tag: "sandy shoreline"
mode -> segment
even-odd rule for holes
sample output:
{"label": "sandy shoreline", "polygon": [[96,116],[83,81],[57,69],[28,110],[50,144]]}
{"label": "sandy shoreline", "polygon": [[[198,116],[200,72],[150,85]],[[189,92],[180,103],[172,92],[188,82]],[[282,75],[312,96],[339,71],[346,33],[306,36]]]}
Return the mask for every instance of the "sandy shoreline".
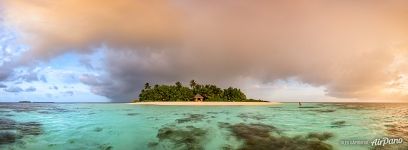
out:
{"label": "sandy shoreline", "polygon": [[269,105],[273,105],[280,104],[277,102],[136,102],[134,103],[130,103],[128,104],[141,105],[155,105],[172,106],[254,106]]}

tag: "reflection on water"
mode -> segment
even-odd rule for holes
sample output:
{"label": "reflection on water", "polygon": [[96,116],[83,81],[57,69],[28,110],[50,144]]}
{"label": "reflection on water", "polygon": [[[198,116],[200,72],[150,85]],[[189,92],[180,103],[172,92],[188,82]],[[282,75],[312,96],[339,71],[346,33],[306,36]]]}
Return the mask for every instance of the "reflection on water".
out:
{"label": "reflection on water", "polygon": [[408,104],[353,104],[309,103],[300,108],[295,104],[287,103],[274,106],[144,106],[124,104],[38,104],[2,103],[0,107],[0,149],[94,149],[98,150],[123,149],[255,149],[300,149],[304,150],[357,149],[408,149],[407,144],[397,145],[390,145],[373,147],[369,145],[341,145],[340,140],[369,140],[385,137],[401,137],[408,141]]}

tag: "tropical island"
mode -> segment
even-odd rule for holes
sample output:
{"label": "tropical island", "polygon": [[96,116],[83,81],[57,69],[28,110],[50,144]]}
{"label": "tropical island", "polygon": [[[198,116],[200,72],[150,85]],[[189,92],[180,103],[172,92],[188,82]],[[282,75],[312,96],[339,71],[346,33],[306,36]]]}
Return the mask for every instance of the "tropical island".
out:
{"label": "tropical island", "polygon": [[144,88],[140,92],[138,100],[132,101],[137,104],[167,105],[254,105],[273,104],[268,101],[251,99],[248,99],[246,95],[238,88],[230,87],[223,89],[211,84],[198,84],[195,80],[191,80],[189,86],[183,86],[181,82],[177,82],[173,85],[160,85],[156,84],[152,87],[149,83],[145,83]]}

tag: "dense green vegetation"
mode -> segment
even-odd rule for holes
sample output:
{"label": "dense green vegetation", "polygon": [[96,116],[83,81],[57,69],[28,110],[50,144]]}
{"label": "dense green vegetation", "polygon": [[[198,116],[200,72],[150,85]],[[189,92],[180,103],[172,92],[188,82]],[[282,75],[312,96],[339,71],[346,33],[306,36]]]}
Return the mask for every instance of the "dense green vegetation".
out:
{"label": "dense green vegetation", "polygon": [[140,101],[192,101],[195,94],[199,94],[203,96],[205,101],[260,101],[258,100],[247,99],[246,96],[240,89],[231,87],[224,89],[219,88],[215,85],[208,84],[204,85],[199,84],[192,80],[189,87],[186,87],[181,84],[181,82],[176,82],[175,85],[157,85],[157,84],[152,87],[149,83],[146,83],[140,93],[139,98]]}

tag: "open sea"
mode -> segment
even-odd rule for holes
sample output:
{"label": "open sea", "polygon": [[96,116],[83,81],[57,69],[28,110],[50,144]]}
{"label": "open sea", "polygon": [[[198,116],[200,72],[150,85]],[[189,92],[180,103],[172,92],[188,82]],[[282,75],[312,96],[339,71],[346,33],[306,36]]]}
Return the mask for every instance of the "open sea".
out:
{"label": "open sea", "polygon": [[[0,103],[0,150],[7,150],[144,150],[148,149],[157,150],[165,149],[169,150],[186,149],[221,150],[238,149],[259,150],[263,149],[312,150],[326,149],[345,150],[394,149],[408,150],[408,104],[370,104],[348,103],[303,103],[303,107],[299,108],[297,103],[285,103],[267,106],[161,106],[106,103]],[[373,141],[385,138],[403,140],[403,143],[397,143],[373,146]]]}

